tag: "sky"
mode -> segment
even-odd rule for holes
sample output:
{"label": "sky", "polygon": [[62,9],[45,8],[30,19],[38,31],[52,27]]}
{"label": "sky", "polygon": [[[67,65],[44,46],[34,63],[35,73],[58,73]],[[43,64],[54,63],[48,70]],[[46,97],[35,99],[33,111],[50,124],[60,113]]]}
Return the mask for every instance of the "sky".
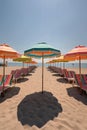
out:
{"label": "sky", "polygon": [[65,54],[73,48],[78,45],[83,45],[87,46],[87,0],[0,0],[0,43],[6,43],[22,54],[24,53],[24,51],[32,47],[34,44],[42,42],[46,42],[56,48],[60,50],[62,54]]}

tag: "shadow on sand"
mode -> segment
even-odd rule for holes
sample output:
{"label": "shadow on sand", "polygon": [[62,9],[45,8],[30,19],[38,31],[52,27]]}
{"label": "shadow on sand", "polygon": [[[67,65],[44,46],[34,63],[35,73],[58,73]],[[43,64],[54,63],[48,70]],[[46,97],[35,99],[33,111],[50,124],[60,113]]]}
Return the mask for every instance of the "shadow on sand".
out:
{"label": "shadow on sand", "polygon": [[62,77],[61,79],[61,77],[56,80],[59,82],[64,83],[68,83],[68,81]]}
{"label": "shadow on sand", "polygon": [[17,80],[17,83],[25,82],[29,80],[30,79],[23,77],[25,78],[21,78]]}
{"label": "shadow on sand", "polygon": [[54,71],[48,68],[46,69],[52,73],[56,73]]}
{"label": "shadow on sand", "polygon": [[41,92],[34,93],[30,95],[28,95],[22,100],[18,106],[17,113],[18,119],[22,124],[23,125],[27,125],[31,126],[35,125],[40,128],[50,120],[52,120],[56,117],[57,117],[60,112],[62,112],[62,109],[61,104],[59,104],[57,99],[54,97],[52,93],[44,91],[43,95]]}
{"label": "shadow on sand", "polygon": [[61,76],[57,73],[53,74],[51,75],[53,76],[57,76],[57,77]]}
{"label": "shadow on sand", "polygon": [[70,87],[72,88],[67,88],[67,92],[70,97],[72,97],[86,105],[87,105],[87,94],[85,93],[81,95],[80,92],[80,88],[78,87]]}
{"label": "shadow on sand", "polygon": [[5,90],[4,94],[6,95],[4,97],[0,97],[0,103],[4,102],[6,99],[11,98],[19,93],[20,89],[19,87],[10,87],[6,90]]}
{"label": "shadow on sand", "polygon": [[33,74],[31,73],[35,73],[36,70],[32,70],[30,73]]}

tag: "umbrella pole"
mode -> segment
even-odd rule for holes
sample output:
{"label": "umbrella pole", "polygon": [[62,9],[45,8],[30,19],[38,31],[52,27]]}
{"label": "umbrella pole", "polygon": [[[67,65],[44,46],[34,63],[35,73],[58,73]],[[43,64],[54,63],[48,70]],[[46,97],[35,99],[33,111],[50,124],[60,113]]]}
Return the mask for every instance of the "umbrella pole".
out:
{"label": "umbrella pole", "polygon": [[43,93],[43,84],[44,72],[44,58],[42,53],[42,95]]}
{"label": "umbrella pole", "polygon": [[24,61],[23,63],[23,69],[24,67]]}
{"label": "umbrella pole", "polygon": [[4,55],[3,64],[3,86],[1,96],[4,97],[4,84],[5,72],[5,57]]}
{"label": "umbrella pole", "polygon": [[27,69],[28,67],[28,62],[27,64]]}
{"label": "umbrella pole", "polygon": [[81,77],[81,58],[79,56],[79,73]]}

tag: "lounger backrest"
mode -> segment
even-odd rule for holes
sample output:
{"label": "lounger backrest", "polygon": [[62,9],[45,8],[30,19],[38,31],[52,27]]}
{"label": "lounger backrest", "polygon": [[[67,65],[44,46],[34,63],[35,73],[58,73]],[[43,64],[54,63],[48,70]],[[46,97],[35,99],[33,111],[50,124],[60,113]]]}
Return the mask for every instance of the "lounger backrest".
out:
{"label": "lounger backrest", "polygon": [[64,78],[65,76],[67,79],[68,75],[67,70],[65,69],[63,69]]}
{"label": "lounger backrest", "polygon": [[4,81],[3,75],[0,75],[0,85],[2,85],[3,79]]}
{"label": "lounger backrest", "polygon": [[21,76],[21,70],[19,69],[17,70],[16,71],[13,77],[16,78],[22,77]]}
{"label": "lounger backrest", "polygon": [[11,85],[12,81],[11,83],[12,79],[12,74],[8,74],[10,75],[7,75],[5,81],[4,80],[4,85]]}
{"label": "lounger backrest", "polygon": [[87,75],[85,74],[82,75],[82,79],[85,85],[86,83],[87,85]]}
{"label": "lounger backrest", "polygon": [[81,77],[83,76],[79,74],[75,74],[75,80],[77,84],[81,87],[84,85],[85,85],[85,80]]}
{"label": "lounger backrest", "polygon": [[76,84],[79,85],[81,84],[81,80],[80,79],[79,74],[75,74],[74,76]]}
{"label": "lounger backrest", "polygon": [[68,70],[66,70],[65,73],[66,73],[66,77],[67,77],[71,78],[70,77]]}
{"label": "lounger backrest", "polygon": [[70,70],[69,73],[72,79],[73,77],[74,79],[75,73],[75,72]]}
{"label": "lounger backrest", "polygon": [[16,70],[12,70],[11,73],[13,76],[16,72]]}

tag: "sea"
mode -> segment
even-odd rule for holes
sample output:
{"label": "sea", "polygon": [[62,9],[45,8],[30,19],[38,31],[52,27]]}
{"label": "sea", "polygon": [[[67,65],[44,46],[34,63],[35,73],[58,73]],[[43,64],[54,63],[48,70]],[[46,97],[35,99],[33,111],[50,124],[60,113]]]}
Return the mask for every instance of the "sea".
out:
{"label": "sea", "polygon": [[[74,68],[72,67],[77,68],[79,67],[79,63],[73,63],[68,62],[64,63],[66,68]],[[50,64],[44,63],[44,66],[47,67],[51,65],[52,66],[63,67],[63,63],[55,63],[51,64],[53,63]],[[17,62],[8,62],[8,66],[23,66],[23,63]],[[87,68],[87,63],[81,63],[81,67],[83,68]],[[24,64],[24,67],[31,66],[33,64]],[[38,64],[35,65],[37,66],[42,66],[42,63],[38,63]]]}

